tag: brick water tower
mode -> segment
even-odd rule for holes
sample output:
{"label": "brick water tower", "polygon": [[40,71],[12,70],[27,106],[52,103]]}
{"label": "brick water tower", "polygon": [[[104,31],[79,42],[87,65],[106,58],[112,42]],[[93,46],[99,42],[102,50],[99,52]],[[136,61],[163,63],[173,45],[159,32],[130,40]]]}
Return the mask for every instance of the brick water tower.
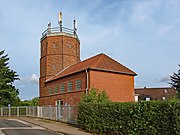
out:
{"label": "brick water tower", "polygon": [[46,96],[47,94],[47,87],[45,83],[48,79],[62,71],[64,69],[70,66],[80,62],[80,43],[79,39],[77,35],[77,21],[75,20],[73,21],[74,25],[73,29],[66,28],[62,26],[62,13],[60,12],[58,16],[58,21],[59,27],[55,27],[53,28],[51,27],[51,23],[48,24],[48,28],[42,33],[42,37],[40,41],[41,43],[41,47],[40,66],[40,77],[39,81],[40,97],[40,105],[41,103],[41,97]]}

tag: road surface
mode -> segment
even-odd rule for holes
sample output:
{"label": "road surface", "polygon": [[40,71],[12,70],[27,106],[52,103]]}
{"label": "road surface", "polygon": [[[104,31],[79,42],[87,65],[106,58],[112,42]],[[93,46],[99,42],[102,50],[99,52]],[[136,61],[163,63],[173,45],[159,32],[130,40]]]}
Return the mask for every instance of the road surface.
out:
{"label": "road surface", "polygon": [[61,134],[55,133],[51,131],[47,131],[47,130],[43,128],[26,122],[16,119],[0,119],[0,135],[63,135]]}

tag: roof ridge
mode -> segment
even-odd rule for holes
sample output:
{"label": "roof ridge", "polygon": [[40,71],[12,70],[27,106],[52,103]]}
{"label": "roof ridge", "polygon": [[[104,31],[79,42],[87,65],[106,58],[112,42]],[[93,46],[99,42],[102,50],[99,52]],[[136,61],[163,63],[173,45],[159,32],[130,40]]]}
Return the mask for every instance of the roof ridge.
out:
{"label": "roof ridge", "polygon": [[95,62],[94,61],[91,67],[92,68],[96,66],[96,65],[102,57],[103,55],[103,53],[99,54],[99,56]]}
{"label": "roof ridge", "polygon": [[69,66],[62,70],[52,77],[48,79],[47,78],[47,82],[56,79],[60,78],[64,76],[72,74],[78,72],[88,69],[101,69],[101,70],[114,72],[130,74],[135,75],[137,74],[131,70],[117,61],[103,53],[101,53],[94,56],[80,62],[76,64]]}

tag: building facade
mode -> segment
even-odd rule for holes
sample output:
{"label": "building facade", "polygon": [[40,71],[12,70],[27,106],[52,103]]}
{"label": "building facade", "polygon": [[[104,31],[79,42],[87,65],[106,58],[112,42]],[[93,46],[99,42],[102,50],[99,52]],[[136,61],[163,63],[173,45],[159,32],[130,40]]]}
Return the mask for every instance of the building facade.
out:
{"label": "building facade", "polygon": [[99,90],[105,90],[109,96],[112,101],[117,102],[125,102],[134,101],[134,79],[135,73],[126,67],[104,54],[99,54],[81,62],[80,59],[80,41],[76,33],[76,26],[73,30],[61,27],[61,24],[59,28],[52,28],[48,24],[48,29],[42,34],[41,43],[40,73],[39,86],[40,91],[39,106],[48,105],[65,105],[69,104],[72,105],[76,105],[80,100],[82,93],[88,94],[91,88],[95,88]]}
{"label": "building facade", "polygon": [[154,100],[168,100],[173,98],[176,97],[176,90],[174,88],[168,87],[161,87],[153,88],[149,88],[143,87],[145,88],[136,88],[135,90],[135,94],[137,98],[136,97],[136,101],[147,100],[145,101]]}

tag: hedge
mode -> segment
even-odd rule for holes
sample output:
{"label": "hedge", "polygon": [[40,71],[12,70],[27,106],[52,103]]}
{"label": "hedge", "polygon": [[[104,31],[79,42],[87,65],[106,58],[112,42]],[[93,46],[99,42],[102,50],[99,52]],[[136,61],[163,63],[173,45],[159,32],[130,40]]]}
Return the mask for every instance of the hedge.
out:
{"label": "hedge", "polygon": [[129,134],[134,135],[165,135],[169,134],[174,135],[179,135],[180,133],[180,102],[178,101],[147,101],[149,102],[127,103],[84,103],[79,105],[78,118],[78,123],[79,127],[85,130],[92,132],[99,133],[103,133],[125,135]]}

